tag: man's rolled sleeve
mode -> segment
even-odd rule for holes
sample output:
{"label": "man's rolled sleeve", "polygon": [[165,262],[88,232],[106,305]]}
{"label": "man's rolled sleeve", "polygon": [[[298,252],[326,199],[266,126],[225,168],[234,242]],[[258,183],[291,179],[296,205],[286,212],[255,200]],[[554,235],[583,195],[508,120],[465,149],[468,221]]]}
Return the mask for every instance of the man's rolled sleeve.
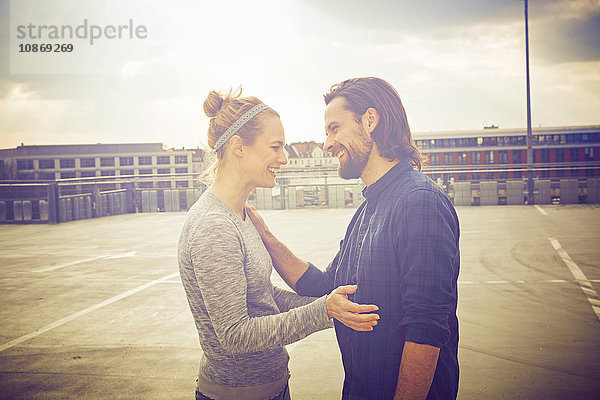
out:
{"label": "man's rolled sleeve", "polygon": [[309,263],[309,267],[296,283],[296,291],[299,295],[306,296],[319,297],[329,293],[332,289],[328,288],[333,285],[328,282],[326,271],[324,272],[315,267],[313,264]]}
{"label": "man's rolled sleeve", "polygon": [[442,347],[447,341],[450,335],[448,317],[455,308],[457,297],[456,289],[458,246],[458,222],[441,196],[436,192],[429,190],[416,190],[407,195],[401,211],[401,227],[398,239],[398,245],[403,255],[401,262],[402,270],[401,289],[403,300],[404,316],[400,322],[400,327],[405,331],[405,340],[437,347]]}

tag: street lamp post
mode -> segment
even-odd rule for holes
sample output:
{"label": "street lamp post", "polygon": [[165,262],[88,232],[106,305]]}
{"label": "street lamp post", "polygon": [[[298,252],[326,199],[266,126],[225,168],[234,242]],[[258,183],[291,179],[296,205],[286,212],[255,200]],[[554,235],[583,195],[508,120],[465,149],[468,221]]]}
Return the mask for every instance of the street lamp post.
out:
{"label": "street lamp post", "polygon": [[524,0],[525,30],[526,60],[526,76],[527,100],[526,98],[527,106],[527,138],[526,142],[527,146],[527,188],[528,196],[527,205],[535,204],[534,193],[533,171],[532,167],[533,161],[532,138],[531,115],[530,86],[529,63],[528,17],[528,0]]}

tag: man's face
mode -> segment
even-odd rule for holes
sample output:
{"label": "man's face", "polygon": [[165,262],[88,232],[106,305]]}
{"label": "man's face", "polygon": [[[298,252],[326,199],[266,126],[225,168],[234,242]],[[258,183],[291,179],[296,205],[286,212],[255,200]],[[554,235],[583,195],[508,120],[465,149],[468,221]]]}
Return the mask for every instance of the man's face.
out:
{"label": "man's face", "polygon": [[332,153],[340,162],[338,171],[340,176],[344,179],[352,179],[360,177],[368,161],[373,145],[373,140],[367,132],[362,123],[356,122],[353,112],[345,108],[345,99],[341,97],[335,97],[327,106],[325,112],[325,129],[327,137],[324,147],[324,150]]}

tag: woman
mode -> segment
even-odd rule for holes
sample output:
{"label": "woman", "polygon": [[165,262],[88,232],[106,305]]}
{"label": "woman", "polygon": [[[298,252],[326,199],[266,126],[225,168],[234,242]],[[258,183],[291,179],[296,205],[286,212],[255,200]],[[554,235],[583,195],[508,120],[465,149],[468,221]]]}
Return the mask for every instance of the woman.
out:
{"label": "woman", "polygon": [[273,188],[278,169],[288,162],[282,148],[285,142],[283,129],[278,113],[253,97],[240,97],[241,93],[224,95],[211,91],[204,103],[204,111],[211,118],[208,133],[208,145],[216,151],[217,161],[213,170],[215,177],[214,183],[189,210],[179,241],[178,259],[181,278],[196,325],[203,353],[200,366],[196,399],[289,399],[288,380],[288,355],[284,346],[331,326],[330,315],[338,317],[351,302],[336,290],[329,295],[319,298],[303,297],[273,286],[269,279],[274,265],[250,218],[246,218],[244,206],[251,191],[257,187]]}

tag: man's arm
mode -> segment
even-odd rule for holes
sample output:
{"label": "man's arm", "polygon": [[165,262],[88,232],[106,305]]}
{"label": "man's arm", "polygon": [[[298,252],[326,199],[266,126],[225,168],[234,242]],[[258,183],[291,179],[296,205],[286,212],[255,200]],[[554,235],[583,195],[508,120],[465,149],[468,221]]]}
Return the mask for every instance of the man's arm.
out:
{"label": "man's arm", "polygon": [[[253,206],[246,205],[246,213],[251,219],[271,256],[274,267],[290,288],[297,292],[296,283],[308,271],[313,274],[322,274],[323,279],[328,278],[321,272],[296,256],[281,242],[270,231],[262,218]],[[379,315],[371,313],[380,309],[375,305],[364,305],[355,303],[348,300],[348,294],[354,293],[357,289],[356,285],[341,286],[334,289],[328,284],[323,284],[319,290],[327,288],[324,293],[331,291],[327,296],[326,303],[327,311],[330,318],[334,318],[350,328],[359,331],[371,331],[379,319]]]}
{"label": "man's arm", "polygon": [[296,291],[296,283],[309,267],[309,263],[300,259],[288,248],[274,236],[267,226],[262,218],[253,206],[246,205],[246,212],[255,226],[265,245],[271,256],[274,267],[278,273],[284,280],[290,288]]}
{"label": "man's arm", "polygon": [[406,341],[404,345],[403,353],[400,366],[398,380],[394,400],[409,400],[426,399],[434,376],[440,349],[433,346]]}
{"label": "man's arm", "polygon": [[430,190],[416,190],[406,196],[400,210],[401,228],[398,232],[397,244],[402,257],[398,260],[402,268],[402,281],[399,288],[402,292],[404,315],[399,325],[404,329],[404,348],[398,375],[395,399],[425,399],[429,392],[435,373],[440,350],[447,342],[451,334],[448,316],[455,312],[457,297],[456,287],[458,272],[458,222],[449,202],[438,193]]}

